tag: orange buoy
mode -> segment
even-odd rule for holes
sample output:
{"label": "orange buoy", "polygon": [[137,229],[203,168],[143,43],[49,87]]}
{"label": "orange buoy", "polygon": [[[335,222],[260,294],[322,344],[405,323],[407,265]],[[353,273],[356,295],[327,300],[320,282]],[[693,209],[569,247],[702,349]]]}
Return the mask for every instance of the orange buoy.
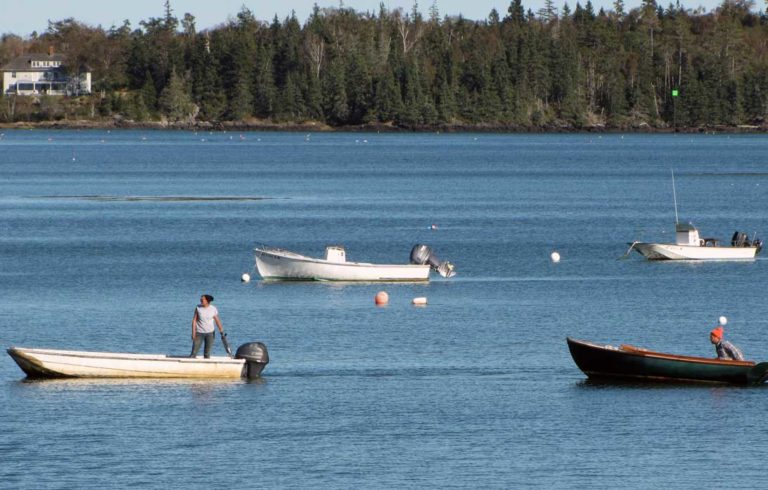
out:
{"label": "orange buoy", "polygon": [[376,294],[375,299],[375,304],[378,305],[385,305],[388,303],[389,299],[388,293],[385,292],[385,291],[381,291]]}

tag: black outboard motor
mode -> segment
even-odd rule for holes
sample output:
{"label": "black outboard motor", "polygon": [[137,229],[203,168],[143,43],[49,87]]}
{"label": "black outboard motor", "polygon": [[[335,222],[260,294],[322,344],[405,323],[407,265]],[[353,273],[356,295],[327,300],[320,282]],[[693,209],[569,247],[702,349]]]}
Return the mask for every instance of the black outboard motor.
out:
{"label": "black outboard motor", "polygon": [[731,242],[732,246],[737,247],[748,247],[752,244],[749,242],[747,234],[742,232],[736,231],[733,236]]}
{"label": "black outboard motor", "polygon": [[235,359],[245,359],[245,375],[250,379],[258,378],[269,361],[269,356],[266,346],[260,342],[251,342],[239,346],[235,355]]}
{"label": "black outboard motor", "polygon": [[442,262],[435,256],[427,245],[417,244],[412,249],[410,256],[410,263],[419,265],[428,264],[443,277],[451,277],[455,275],[455,267],[450,262],[446,261]]}
{"label": "black outboard motor", "polygon": [[755,236],[754,239],[750,241],[747,234],[742,232],[737,231],[732,235],[731,245],[734,247],[756,247],[756,254],[760,254],[764,242]]}

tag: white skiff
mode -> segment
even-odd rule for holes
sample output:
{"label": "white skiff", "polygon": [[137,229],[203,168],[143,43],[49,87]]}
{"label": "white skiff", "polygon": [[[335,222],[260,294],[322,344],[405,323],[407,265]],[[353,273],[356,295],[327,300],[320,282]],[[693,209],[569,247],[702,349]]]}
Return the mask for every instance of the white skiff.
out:
{"label": "white skiff", "polygon": [[677,223],[676,228],[676,244],[633,242],[628,252],[634,249],[649,260],[708,260],[712,261],[723,260],[747,260],[754,259],[762,248],[762,241],[756,238],[751,240],[743,233],[738,232],[734,233],[730,246],[720,245],[716,239],[708,238],[700,238],[698,230],[691,223],[683,224]]}
{"label": "white skiff", "polygon": [[755,236],[751,241],[745,233],[736,231],[732,237],[730,246],[722,246],[717,239],[709,238],[701,238],[699,232],[692,223],[679,223],[674,174],[672,170],[672,185],[675,214],[675,243],[647,243],[635,241],[631,244],[625,255],[629,255],[633,249],[649,260],[688,260],[701,261],[746,260],[754,259],[762,247],[762,241]]}
{"label": "white skiff", "polygon": [[[278,248],[264,247],[255,249],[255,256],[256,266],[261,276],[266,280],[295,280],[377,282],[382,281],[428,281],[431,267],[428,263],[422,264],[377,264],[358,262],[347,262],[344,248],[339,246],[328,246],[326,250],[326,255],[324,259],[313,258]],[[449,264],[452,272],[453,266]]]}
{"label": "white skiff", "polygon": [[33,378],[82,377],[113,378],[221,378],[258,377],[268,362],[266,347],[260,343],[256,342],[240,346],[236,358],[224,357],[212,357],[208,359],[170,356],[165,355],[78,351],[11,347],[7,352],[25,373]]}

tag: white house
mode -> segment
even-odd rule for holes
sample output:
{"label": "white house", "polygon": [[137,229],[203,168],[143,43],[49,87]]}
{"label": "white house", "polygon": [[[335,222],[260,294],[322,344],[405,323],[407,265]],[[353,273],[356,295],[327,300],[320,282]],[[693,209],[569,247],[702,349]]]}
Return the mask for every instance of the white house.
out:
{"label": "white house", "polygon": [[65,55],[53,54],[53,49],[49,49],[49,54],[28,54],[20,56],[11,61],[0,69],[3,80],[3,93],[21,95],[83,95],[91,93],[91,70],[85,66],[81,66],[74,75],[68,72]]}

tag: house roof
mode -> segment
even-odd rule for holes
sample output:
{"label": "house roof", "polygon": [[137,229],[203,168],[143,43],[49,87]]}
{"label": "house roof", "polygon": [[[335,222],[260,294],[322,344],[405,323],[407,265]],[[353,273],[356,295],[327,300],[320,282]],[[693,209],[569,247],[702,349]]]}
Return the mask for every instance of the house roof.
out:
{"label": "house roof", "polygon": [[33,67],[31,63],[34,61],[57,61],[63,64],[66,58],[65,55],[59,54],[52,54],[54,55],[29,53],[25,55],[19,56],[0,68],[0,71],[49,71],[58,67]]}

